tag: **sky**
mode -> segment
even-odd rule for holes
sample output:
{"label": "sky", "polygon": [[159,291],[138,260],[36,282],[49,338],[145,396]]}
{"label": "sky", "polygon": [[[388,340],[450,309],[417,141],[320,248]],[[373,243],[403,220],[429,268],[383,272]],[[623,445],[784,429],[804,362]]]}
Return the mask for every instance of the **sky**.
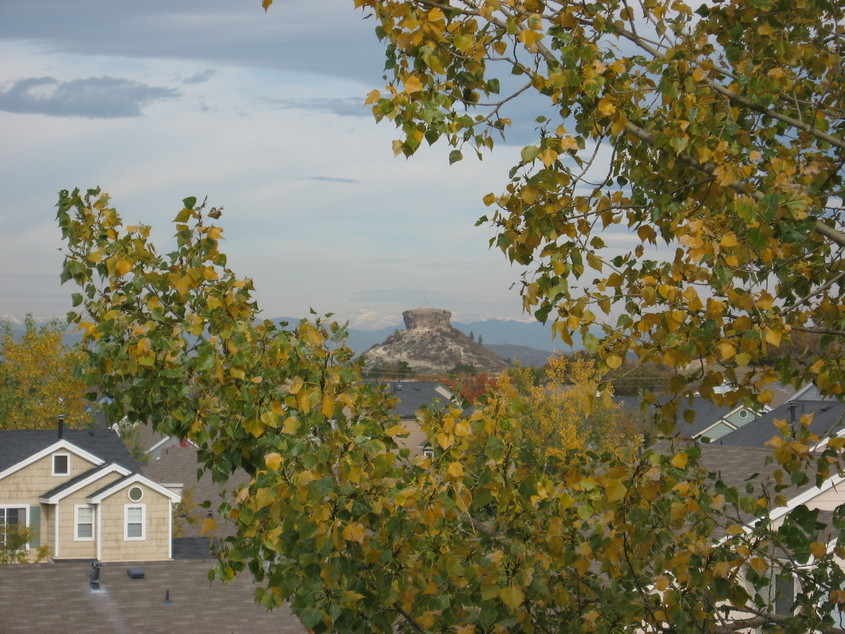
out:
{"label": "sky", "polygon": [[370,90],[383,87],[383,47],[351,0],[277,0],[266,15],[259,0],[38,0],[0,0],[0,315],[59,316],[69,310],[72,287],[59,285],[61,239],[54,217],[59,189],[102,187],[127,224],[148,224],[161,253],[172,243],[172,220],[187,195],[223,207],[224,249],[236,274],[253,278],[263,317],[305,317],[310,309],[360,321],[376,317],[395,321],[404,309],[426,307],[449,309],[462,321],[487,318],[526,318],[516,286],[522,272],[488,244],[493,228],[474,224],[487,210],[480,201],[487,192],[501,192],[531,128],[521,129],[481,162],[470,156],[450,167],[448,144],[437,144],[408,159],[393,156],[391,141],[399,136],[391,122],[376,124],[363,100]]}

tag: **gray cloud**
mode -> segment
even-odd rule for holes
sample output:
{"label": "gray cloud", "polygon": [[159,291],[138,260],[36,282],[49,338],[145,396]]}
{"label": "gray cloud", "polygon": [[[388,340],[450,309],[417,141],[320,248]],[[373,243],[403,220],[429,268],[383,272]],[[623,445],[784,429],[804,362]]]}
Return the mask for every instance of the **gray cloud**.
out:
{"label": "gray cloud", "polygon": [[273,99],[267,100],[272,104],[281,109],[296,109],[329,112],[342,116],[355,116],[372,117],[371,107],[364,104],[362,97],[348,97],[350,98],[298,99],[287,100],[277,99]]}
{"label": "gray cloud", "polygon": [[294,0],[274,3],[269,12],[262,11],[260,0],[204,0],[200,2],[174,2],[170,0],[146,0],[142,2],[116,2],[112,0],[39,0],[37,11],[30,2],[0,0],[3,18],[0,22],[0,39],[24,40],[38,44],[52,51],[91,55],[114,55],[126,57],[202,60],[206,63],[290,70],[379,83],[384,63],[384,51],[374,35],[374,20],[362,20],[364,13],[353,9],[350,3],[333,0]]}
{"label": "gray cloud", "polygon": [[144,84],[130,80],[104,76],[79,79],[63,82],[51,77],[27,78],[16,81],[4,90],[0,90],[0,110],[18,113],[33,113],[64,117],[77,116],[92,118],[140,117],[142,107],[157,101],[180,97],[178,90]]}
{"label": "gray cloud", "polygon": [[211,79],[216,73],[216,71],[212,69],[209,69],[182,80],[182,84],[193,84],[204,83]]}
{"label": "gray cloud", "polygon": [[297,180],[307,180],[325,182],[339,183],[348,184],[360,184],[361,181],[354,179],[338,177],[315,176],[299,177]]}

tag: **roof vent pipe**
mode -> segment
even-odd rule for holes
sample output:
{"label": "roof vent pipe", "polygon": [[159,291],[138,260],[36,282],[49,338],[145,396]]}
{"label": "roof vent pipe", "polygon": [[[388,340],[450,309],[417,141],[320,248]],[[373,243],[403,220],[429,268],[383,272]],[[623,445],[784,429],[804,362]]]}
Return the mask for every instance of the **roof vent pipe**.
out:
{"label": "roof vent pipe", "polygon": [[58,420],[58,438],[60,441],[63,437],[64,419],[64,415],[59,415]]}
{"label": "roof vent pipe", "polygon": [[99,579],[101,566],[101,564],[96,560],[92,562],[92,570],[90,579],[89,584],[90,588],[94,590],[100,590],[100,583]]}

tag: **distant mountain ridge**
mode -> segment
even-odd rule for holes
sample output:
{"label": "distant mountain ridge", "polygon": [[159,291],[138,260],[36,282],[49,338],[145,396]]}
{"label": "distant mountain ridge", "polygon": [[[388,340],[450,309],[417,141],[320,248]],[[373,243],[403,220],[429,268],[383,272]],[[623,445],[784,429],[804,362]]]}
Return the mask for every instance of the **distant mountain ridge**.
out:
{"label": "distant mountain ridge", "polygon": [[[525,365],[535,365],[528,359],[539,359],[556,350],[568,353],[568,347],[552,338],[551,327],[538,322],[522,321],[510,319],[486,319],[475,321],[453,321],[452,326],[488,346],[501,357],[518,361]],[[362,313],[355,320],[360,324],[375,324],[388,322],[395,317],[395,324],[374,329],[370,327],[350,326],[347,331],[348,335],[347,344],[356,354],[361,354],[374,345],[383,341],[396,332],[404,328],[400,315],[377,313],[373,311],[366,311],[366,315]],[[18,336],[24,332],[23,319],[12,315],[4,315],[0,320],[10,321],[14,335]],[[80,336],[69,329],[64,338],[65,345],[71,345],[79,342]],[[296,324],[300,317],[273,317],[272,321]],[[37,323],[52,321],[52,319],[36,319]],[[332,316],[340,323],[344,323],[340,316]],[[510,348],[500,349],[496,346],[513,346]]]}
{"label": "distant mountain ridge", "polygon": [[[522,321],[506,319],[486,319],[470,322],[452,321],[452,326],[487,346],[498,345],[507,345],[522,346],[547,352],[568,350],[567,346],[553,339],[550,325],[537,322]],[[358,354],[363,353],[372,346],[383,341],[397,331],[403,330],[404,326],[400,317],[394,325],[373,329],[351,326],[347,329],[348,335],[347,345]],[[274,318],[273,321],[286,321],[292,324],[298,323],[299,318]]]}

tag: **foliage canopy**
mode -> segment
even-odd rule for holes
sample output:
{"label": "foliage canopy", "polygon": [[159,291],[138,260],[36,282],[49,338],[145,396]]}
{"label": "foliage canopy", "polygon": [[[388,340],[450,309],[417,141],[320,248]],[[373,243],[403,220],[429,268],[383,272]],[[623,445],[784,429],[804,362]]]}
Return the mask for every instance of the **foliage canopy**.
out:
{"label": "foliage canopy", "polygon": [[19,337],[15,337],[10,322],[0,323],[0,428],[13,429],[55,428],[57,417],[65,416],[65,423],[71,427],[87,426],[93,423],[92,405],[85,398],[86,389],[85,382],[76,376],[76,368],[80,361],[81,350],[65,347],[62,342],[66,326],[58,322],[37,325],[32,316],[28,315],[25,321],[25,332]]}
{"label": "foliage canopy", "polygon": [[[422,422],[436,455],[412,460],[394,442],[407,431],[389,415],[385,396],[362,382],[337,325],[303,321],[290,331],[258,319],[250,281],[236,277],[219,248],[218,212],[187,198],[176,217],[177,250],[159,256],[144,226],[125,227],[104,193],[61,192],[58,216],[67,245],[63,278],[81,286],[71,316],[94,353],[87,372],[112,396],[115,414],[197,441],[201,460],[218,480],[243,467],[252,479],[221,511],[238,523],[237,535],[223,541],[217,573],[225,579],[247,569],[266,584],[257,598],[272,607],[288,598],[305,626],[318,631],[621,631],[731,631],[751,627],[836,631],[837,610],[845,601],[843,513],[838,509],[827,522],[805,506],[783,509],[791,485],[820,481],[841,469],[845,439],[833,439],[819,455],[808,450],[817,440],[802,426],[773,441],[773,481],[736,489],[702,467],[699,447],[667,444],[656,450],[633,443],[573,453],[560,473],[547,474],[526,445],[519,399],[492,399],[469,415],[457,410],[432,414]],[[524,148],[503,193],[486,196],[499,245],[511,259],[534,267],[522,288],[524,305],[541,319],[552,318],[564,341],[579,332],[609,368],[619,367],[629,353],[677,368],[698,364],[672,387],[711,395],[726,379],[734,388],[724,399],[770,398],[765,386],[778,376],[795,382],[812,379],[829,394],[843,394],[841,342],[843,333],[841,195],[843,109],[841,6],[824,0],[736,0],[691,7],[681,0],[575,2],[532,0],[355,0],[375,18],[377,35],[386,42],[389,86],[368,96],[377,118],[392,120],[403,133],[393,150],[408,155],[444,136],[458,161],[467,147],[483,152],[509,127],[505,109],[530,94],[543,101],[537,142]],[[821,346],[800,359],[771,354],[797,331],[819,334]],[[801,580],[790,614],[776,613],[773,585],[780,574]],[[599,339],[590,333],[603,312],[611,318]],[[619,233],[634,241],[628,249],[616,247]]]}
{"label": "foliage canopy", "polygon": [[[220,214],[188,199],[176,218],[177,250],[158,255],[144,226],[125,227],[104,193],[62,192],[58,215],[67,244],[64,277],[82,287],[73,300],[84,310],[70,314],[91,350],[87,376],[115,399],[109,406],[115,419],[153,422],[159,430],[195,441],[204,467],[221,483],[237,468],[245,469],[251,480],[218,510],[237,524],[236,535],[222,539],[216,573],[224,580],[247,570],[265,584],[256,597],[270,608],[288,599],[305,626],[317,631],[592,631],[723,631],[763,624],[835,631],[836,610],[845,602],[845,574],[837,562],[845,555],[845,522],[838,511],[832,519],[837,535],[828,536],[817,512],[800,505],[775,523],[769,516],[783,507],[790,486],[830,476],[839,468],[845,439],[835,439],[817,457],[807,450],[814,440],[805,429],[782,429],[787,438],[778,440],[773,483],[741,490],[727,485],[701,466],[699,448],[667,444],[658,451],[627,443],[568,454],[565,465],[551,474],[538,460],[520,399],[493,398],[469,415],[459,409],[431,413],[422,423],[435,457],[411,459],[395,440],[408,431],[390,414],[386,394],[363,382],[337,325],[303,321],[290,331],[258,319],[250,281],[235,277],[219,247],[221,228],[207,222]],[[800,617],[775,613],[772,580],[781,570],[802,580],[794,604]]]}
{"label": "foliage canopy", "polygon": [[[845,329],[842,212],[845,104],[841,3],[821,0],[727,0],[699,5],[677,0],[604,0],[592,3],[538,0],[459,0],[443,3],[426,0],[355,0],[376,22],[376,34],[386,43],[389,86],[368,96],[376,118],[393,121],[402,133],[394,151],[411,156],[422,144],[443,138],[455,148],[450,160],[459,160],[468,146],[480,155],[509,133],[508,111],[539,114],[536,143],[525,146],[504,191],[483,198],[492,211],[480,221],[491,223],[499,233],[492,243],[530,270],[522,285],[523,306],[542,320],[551,319],[564,342],[576,333],[614,369],[630,355],[678,368],[698,368],[686,378],[700,393],[734,402],[741,398],[771,399],[765,385],[778,378],[795,384],[812,380],[830,394],[843,395],[842,339]],[[800,356],[777,355],[778,348],[802,332],[821,336],[821,353]],[[722,397],[712,389],[726,381],[736,388]],[[751,375],[736,370],[751,365],[757,369]]]}

